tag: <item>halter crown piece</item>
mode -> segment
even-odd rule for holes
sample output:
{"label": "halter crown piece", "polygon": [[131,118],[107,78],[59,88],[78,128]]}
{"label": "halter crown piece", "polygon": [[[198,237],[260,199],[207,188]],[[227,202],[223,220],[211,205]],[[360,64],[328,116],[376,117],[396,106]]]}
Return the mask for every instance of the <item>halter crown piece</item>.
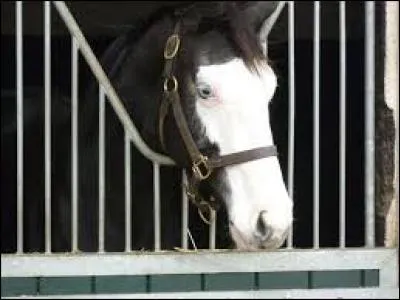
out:
{"label": "halter crown piece", "polygon": [[180,99],[178,81],[173,73],[174,60],[179,52],[180,42],[180,34],[181,20],[179,18],[175,26],[173,34],[169,36],[166,42],[164,50],[164,56],[165,62],[163,76],[164,76],[163,95],[159,112],[159,136],[161,145],[166,149],[164,141],[163,128],[164,120],[169,110],[170,105],[172,105],[173,115],[180,134],[191,161],[191,169],[192,173],[188,175],[188,183],[186,187],[186,192],[189,198],[198,208],[200,215],[205,222],[209,224],[202,214],[206,211],[211,214],[211,210],[217,210],[219,205],[212,196],[208,202],[199,194],[198,187],[200,182],[207,179],[212,173],[214,169],[247,162],[254,160],[278,155],[275,145],[265,147],[261,147],[220,156],[216,156],[208,157],[200,152],[194,140],[190,131],[182,108]]}

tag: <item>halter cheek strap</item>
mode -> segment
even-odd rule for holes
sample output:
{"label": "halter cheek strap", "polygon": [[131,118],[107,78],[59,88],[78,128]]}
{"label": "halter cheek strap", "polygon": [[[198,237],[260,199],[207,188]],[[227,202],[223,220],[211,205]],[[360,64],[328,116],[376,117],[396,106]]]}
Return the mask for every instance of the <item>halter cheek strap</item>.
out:
{"label": "halter cheek strap", "polygon": [[277,151],[275,146],[270,146],[251,149],[220,156],[207,157],[200,152],[193,138],[188,126],[182,107],[179,92],[178,82],[173,73],[174,59],[178,53],[180,45],[180,39],[179,35],[180,27],[180,20],[175,25],[174,33],[168,39],[165,46],[164,53],[165,64],[164,69],[164,91],[159,113],[159,134],[161,145],[165,148],[165,143],[163,133],[163,127],[165,118],[169,111],[170,106],[172,106],[173,115],[180,134],[190,158],[191,163],[190,167],[192,172],[188,178],[187,194],[194,204],[198,207],[201,212],[211,209],[218,209],[219,203],[211,200],[206,201],[199,195],[198,188],[199,183],[208,178],[215,169],[219,168],[243,163],[259,159],[277,155]]}

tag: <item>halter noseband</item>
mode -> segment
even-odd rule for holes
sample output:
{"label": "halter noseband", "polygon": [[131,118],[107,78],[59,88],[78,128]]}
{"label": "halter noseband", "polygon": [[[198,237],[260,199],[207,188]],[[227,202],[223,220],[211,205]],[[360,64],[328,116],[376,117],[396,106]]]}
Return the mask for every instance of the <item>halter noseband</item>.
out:
{"label": "halter noseband", "polygon": [[169,110],[169,106],[172,105],[173,112],[175,121],[187,151],[190,157],[192,174],[188,178],[188,184],[186,187],[186,191],[189,198],[198,208],[202,219],[207,223],[202,213],[211,209],[217,210],[220,205],[211,196],[209,201],[204,200],[198,192],[198,186],[201,181],[207,179],[215,169],[227,166],[244,163],[250,161],[277,155],[277,150],[275,146],[271,146],[261,147],[220,156],[216,156],[208,157],[200,152],[194,140],[190,131],[181,105],[181,101],[178,89],[178,82],[173,73],[173,69],[174,59],[178,53],[180,45],[180,38],[179,34],[181,21],[178,20],[175,26],[174,32],[167,40],[165,45],[164,54],[165,63],[163,76],[164,78],[164,91],[159,112],[159,135],[161,144],[165,150],[163,131],[164,120]]}

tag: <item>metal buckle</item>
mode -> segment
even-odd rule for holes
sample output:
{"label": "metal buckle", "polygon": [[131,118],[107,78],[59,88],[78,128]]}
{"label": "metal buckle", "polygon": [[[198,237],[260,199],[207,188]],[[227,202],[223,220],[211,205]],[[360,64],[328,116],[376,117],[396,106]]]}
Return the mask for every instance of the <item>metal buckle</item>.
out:
{"label": "metal buckle", "polygon": [[[206,156],[200,155],[199,159],[198,160],[193,162],[192,169],[192,170],[194,174],[199,180],[203,180],[209,177],[212,171],[212,169],[207,165],[208,157]],[[205,170],[205,174],[204,175],[202,169]]]}
{"label": "metal buckle", "polygon": [[171,77],[165,79],[164,84],[164,92],[168,93],[175,92],[177,91],[178,87],[178,83],[176,77],[172,75]]}
{"label": "metal buckle", "polygon": [[164,51],[164,58],[166,59],[170,59],[174,58],[178,51],[180,44],[180,39],[178,35],[176,34],[172,34],[167,40]]}

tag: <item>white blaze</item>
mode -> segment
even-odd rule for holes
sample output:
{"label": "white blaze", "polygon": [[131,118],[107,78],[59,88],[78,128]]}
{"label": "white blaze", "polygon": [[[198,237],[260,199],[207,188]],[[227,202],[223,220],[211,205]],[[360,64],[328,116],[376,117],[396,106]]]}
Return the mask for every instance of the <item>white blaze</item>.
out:
{"label": "white blaze", "polygon": [[[200,66],[197,76],[197,81],[206,83],[212,86],[215,97],[208,99],[198,98],[196,105],[197,112],[205,128],[207,137],[218,145],[222,155],[264,146],[274,145],[269,119],[268,104],[272,97],[277,85],[276,75],[268,65],[259,68],[259,74],[251,72],[240,59],[235,59],[226,63],[215,65],[208,65]],[[227,202],[229,217],[234,225],[232,235],[239,248],[250,248],[255,231],[257,219],[261,211],[267,211],[266,223],[274,229],[274,238],[278,239],[288,227],[292,220],[292,202],[287,193],[277,156],[273,156],[252,161],[234,166],[226,167],[227,179],[232,193]]]}

